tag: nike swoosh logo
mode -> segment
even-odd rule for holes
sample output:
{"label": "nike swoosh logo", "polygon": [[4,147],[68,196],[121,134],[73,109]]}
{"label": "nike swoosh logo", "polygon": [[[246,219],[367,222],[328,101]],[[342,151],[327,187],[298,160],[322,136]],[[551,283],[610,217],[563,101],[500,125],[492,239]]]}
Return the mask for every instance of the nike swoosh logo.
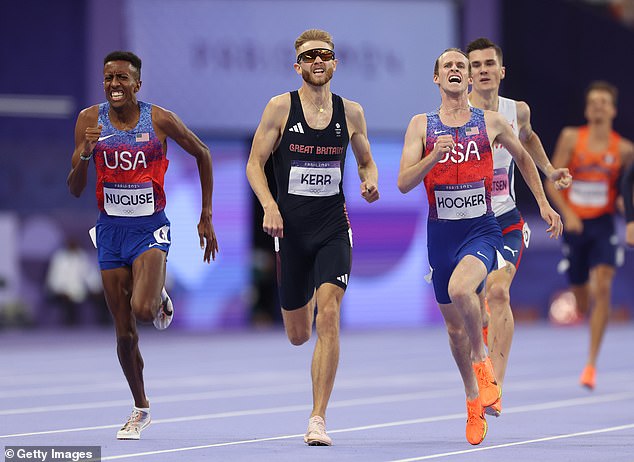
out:
{"label": "nike swoosh logo", "polygon": [[434,134],[437,134],[446,133],[446,130],[442,130],[440,131],[436,130],[435,129]]}
{"label": "nike swoosh logo", "polygon": [[98,141],[102,141],[109,138],[113,136],[115,136],[115,134],[112,134],[108,135],[101,137],[98,138]]}
{"label": "nike swoosh logo", "polygon": [[158,246],[162,244],[159,243],[152,243],[147,246],[149,247]]}
{"label": "nike swoosh logo", "polygon": [[489,260],[487,256],[483,254],[479,251],[476,252],[476,253],[484,258],[488,261]]}

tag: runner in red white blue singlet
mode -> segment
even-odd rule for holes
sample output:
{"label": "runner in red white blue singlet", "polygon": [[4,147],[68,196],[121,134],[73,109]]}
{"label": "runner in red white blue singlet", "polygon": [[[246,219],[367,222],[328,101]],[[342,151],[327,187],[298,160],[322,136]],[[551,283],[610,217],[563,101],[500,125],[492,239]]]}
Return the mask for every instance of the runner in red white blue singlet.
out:
{"label": "runner in red white blue singlet", "polygon": [[501,394],[490,359],[486,353],[481,332],[479,293],[489,272],[498,267],[498,250],[502,247],[501,232],[491,208],[491,193],[493,174],[492,144],[498,142],[506,146],[512,154],[537,201],[543,218],[550,225],[547,231],[555,238],[561,234],[561,219],[548,204],[535,166],[504,118],[498,114],[469,107],[467,95],[470,78],[469,62],[465,53],[456,48],[445,50],[436,61],[434,69],[434,82],[440,89],[441,105],[437,112],[414,115],[406,131],[398,178],[398,189],[405,194],[424,182],[429,204],[428,233],[428,250],[436,299],[445,322],[453,355],[465,387],[467,414],[466,439],[473,445],[481,444],[487,432],[485,409],[499,402]]}
{"label": "runner in red white blue singlet", "polygon": [[114,51],[104,58],[104,89],[107,102],[80,111],[75,128],[75,148],[71,159],[72,166],[67,181],[71,193],[78,198],[86,187],[89,161],[94,158],[97,177],[96,196],[100,212],[93,240],[97,248],[105,297],[114,321],[117,339],[117,354],[134,400],[133,411],[117,435],[117,439],[140,439],[141,431],[151,423],[149,404],[144,388],[143,362],[138,345],[137,322],[153,322],[156,328],[161,330],[168,327],[174,316],[173,304],[165,289],[166,259],[170,244],[169,222],[164,212],[166,201],[163,183],[168,164],[166,157],[168,136],[197,160],[202,196],[201,214],[198,231],[204,262],[215,258],[218,247],[212,223],[212,168],[210,150],[183,123],[175,114],[157,106],[138,101],[136,95],[141,86],[141,59],[129,51]]}
{"label": "runner in red white blue singlet", "polygon": [[448,289],[450,277],[458,263],[465,255],[470,254],[482,261],[488,272],[498,268],[498,256],[496,251],[502,248],[500,228],[495,220],[491,206],[491,197],[493,165],[491,146],[489,141],[482,110],[472,108],[469,122],[460,127],[450,127],[443,124],[437,112],[427,114],[427,127],[425,143],[425,155],[430,155],[440,135],[451,135],[454,140],[454,148],[438,161],[424,179],[429,205],[428,234],[428,249],[435,294],[439,303],[451,303]]}

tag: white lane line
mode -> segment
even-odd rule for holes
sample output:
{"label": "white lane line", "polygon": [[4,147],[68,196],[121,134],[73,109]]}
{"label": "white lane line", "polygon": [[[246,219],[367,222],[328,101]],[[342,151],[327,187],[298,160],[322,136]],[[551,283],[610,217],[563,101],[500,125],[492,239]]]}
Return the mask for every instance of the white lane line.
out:
{"label": "white lane line", "polygon": [[[503,412],[508,413],[539,411],[580,405],[582,406],[634,399],[634,392],[627,392],[576,399],[562,400],[523,406],[505,408]],[[218,413],[153,420],[152,425],[171,423],[217,419],[221,418],[305,411],[312,409],[311,405],[301,405],[287,406]],[[329,408],[340,408],[430,398],[434,399],[444,396],[453,395],[461,390],[448,389],[432,393],[428,392],[380,396],[376,397],[337,401],[330,403]],[[339,433],[424,423],[430,423],[465,418],[464,412],[451,414],[376,424],[368,426],[329,430],[329,433]],[[120,424],[73,428],[5,435],[0,435],[0,439],[76,432],[119,428]],[[272,439],[279,439],[296,437],[294,435],[283,437],[272,437]],[[239,444],[235,442],[217,443],[217,445]],[[262,439],[258,441],[267,441],[271,439]]]}
{"label": "white lane line", "polygon": [[[302,393],[310,387],[310,382],[302,381],[281,386],[273,384],[266,386],[258,385],[247,388],[234,388],[201,392],[170,394],[151,398],[151,403],[163,403],[193,401],[243,397],[263,396],[293,393]],[[442,373],[436,377],[426,380],[424,375],[418,375],[412,376],[407,374],[374,378],[363,377],[356,379],[341,380],[337,386],[339,390],[354,389],[361,388],[365,389],[399,385],[399,386],[410,385],[420,389],[420,385],[424,380],[429,383],[446,381],[449,376]],[[7,415],[30,414],[37,413],[70,411],[107,408],[121,406],[126,406],[130,404],[130,399],[105,401],[26,407],[0,410],[0,416]]]}
{"label": "white lane line", "polygon": [[[418,458],[404,459],[390,462],[408,462],[449,456],[499,448],[560,439],[629,429],[634,428],[634,424],[629,424],[616,427],[611,427],[568,434],[510,443],[488,447],[476,448],[467,450],[431,455]],[[292,435],[284,435],[273,437],[219,443],[162,450],[123,454],[112,456],[103,457],[101,461],[122,459],[170,453],[183,452],[218,447],[247,444],[278,440],[297,438],[303,437],[303,434],[296,434]],[[329,431],[329,433],[334,433],[360,431],[377,428],[384,428],[388,426],[406,425],[420,423],[429,419],[417,419],[390,423],[358,427]],[[464,419],[464,415],[460,414],[459,417]]]}
{"label": "white lane line", "polygon": [[604,433],[626,430],[630,429],[634,429],[634,424],[628,424],[619,426],[611,427],[559,435],[515,442],[496,445],[443,453],[433,454],[425,456],[403,459],[393,460],[389,462],[410,462],[434,459],[477,452],[516,446],[557,440]]}
{"label": "white lane line", "polygon": [[[390,403],[426,399],[435,399],[454,395],[462,390],[455,388],[432,392],[403,393],[399,394],[382,395],[374,397],[335,401],[329,404],[329,408],[343,408],[347,407]],[[152,420],[152,425],[167,423],[176,423],[190,421],[208,420],[231,417],[236,417],[279,413],[304,411],[312,409],[312,405],[306,404],[298,405],[282,406],[257,409],[251,409],[239,411],[230,411],[217,413]],[[45,435],[63,433],[68,433],[115,428],[119,428],[121,424],[110,424],[100,426],[82,427],[43,431],[23,433],[0,435],[0,439],[29,436]]]}
{"label": "white lane line", "polygon": [[[292,373],[279,371],[278,373],[267,372],[263,373],[222,375],[207,375],[173,378],[153,377],[144,379],[148,382],[152,381],[152,390],[166,389],[171,390],[177,387],[198,387],[218,385],[234,386],[247,382],[253,384],[267,382],[278,382],[282,380],[295,380],[304,376],[305,372]],[[51,386],[47,385],[39,387],[29,388],[20,387],[15,389],[4,387],[0,392],[0,399],[23,397],[36,397],[71,394],[75,397],[79,393],[93,393],[108,390],[129,390],[126,380],[100,380],[93,383],[66,385]],[[111,379],[113,375],[109,375],[107,379]]]}
{"label": "white lane line", "polygon": [[[205,375],[186,377],[156,377],[146,378],[147,383],[152,382],[151,390],[157,390],[192,387],[190,388],[218,385],[232,386],[231,390],[236,391],[235,386],[247,382],[251,384],[277,382],[282,378],[286,381],[301,380],[305,377],[305,371],[297,372],[272,371],[252,374]],[[15,389],[3,383],[3,388],[0,392],[0,399],[69,395],[76,399],[81,394],[91,394],[106,391],[128,391],[128,386],[124,380],[105,380],[111,379],[112,375],[107,375],[97,383],[78,384],[74,378],[74,385],[47,386],[28,388],[21,386]],[[437,372],[432,375],[416,373],[391,375],[379,379],[366,377],[343,379],[338,379],[337,389],[353,388],[358,385],[366,388],[370,386],[398,385],[402,386],[415,385],[418,389],[423,383],[428,385],[454,379],[455,373]],[[505,392],[512,391],[526,391],[546,388],[566,388],[570,386],[571,380],[570,375],[560,377],[552,377],[547,381],[540,379],[525,379],[510,384],[505,387]],[[615,372],[602,374],[602,378],[607,379],[618,385],[622,381],[631,382],[634,378],[632,373]],[[7,409],[10,414],[21,413],[23,409],[35,409],[30,412],[44,412],[49,411],[48,407]],[[99,407],[104,407],[99,403],[92,403]],[[65,410],[58,407],[55,411]],[[160,398],[154,397],[153,402]],[[201,399],[197,394],[196,399]]]}

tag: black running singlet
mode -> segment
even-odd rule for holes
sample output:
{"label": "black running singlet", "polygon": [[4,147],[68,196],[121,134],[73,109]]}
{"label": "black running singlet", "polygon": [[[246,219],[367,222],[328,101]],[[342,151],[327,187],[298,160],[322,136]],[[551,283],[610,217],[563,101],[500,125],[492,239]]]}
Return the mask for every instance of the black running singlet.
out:
{"label": "black running singlet", "polygon": [[291,102],[289,115],[280,144],[272,156],[277,188],[277,204],[284,220],[285,228],[303,228],[317,221],[323,226],[325,220],[330,226],[335,224],[348,228],[343,189],[343,176],[346,153],[349,140],[343,101],[340,96],[332,94],[333,113],[329,125],[321,130],[312,129],[305,120],[298,91],[290,92]]}

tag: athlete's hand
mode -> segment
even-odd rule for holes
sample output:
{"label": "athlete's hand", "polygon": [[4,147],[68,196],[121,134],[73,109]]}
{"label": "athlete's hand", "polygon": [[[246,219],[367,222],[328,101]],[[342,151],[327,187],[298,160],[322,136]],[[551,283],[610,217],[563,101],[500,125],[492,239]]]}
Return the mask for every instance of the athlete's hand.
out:
{"label": "athlete's hand", "polygon": [[273,237],[278,237],[283,238],[283,220],[278,208],[276,204],[269,208],[264,208],[263,231]]}
{"label": "athlete's hand", "polygon": [[361,196],[369,203],[374,202],[379,199],[379,193],[378,188],[376,184],[370,181],[365,181],[360,184],[361,192]]}
{"label": "athlete's hand", "polygon": [[547,231],[551,238],[557,239],[562,234],[563,230],[563,226],[561,218],[559,214],[553,209],[549,205],[539,209],[540,213],[545,222],[550,225]]}
{"label": "athlete's hand", "polygon": [[626,243],[629,247],[630,246],[634,247],[634,221],[626,224]]}
{"label": "athlete's hand", "polygon": [[198,231],[201,249],[204,249],[204,255],[203,260],[209,264],[211,259],[215,260],[216,253],[218,252],[218,245],[215,233],[211,219],[211,216],[205,215],[201,215],[201,217],[197,227]]}
{"label": "athlete's hand", "polygon": [[102,131],[102,125],[98,125],[97,127],[87,127],[85,133],[85,139],[84,144],[83,153],[88,154],[92,153],[97,143]]}
{"label": "athlete's hand", "polygon": [[568,233],[577,234],[581,234],[584,228],[582,220],[574,213],[565,213],[563,219],[565,228]]}
{"label": "athlete's hand", "polygon": [[549,176],[549,180],[553,182],[557,190],[561,190],[566,189],[571,185],[572,181],[572,177],[569,172],[569,168],[559,168],[553,170]]}
{"label": "athlete's hand", "polygon": [[433,157],[438,161],[442,159],[446,155],[455,147],[455,143],[452,135],[440,135],[437,139],[432,150],[429,154]]}

